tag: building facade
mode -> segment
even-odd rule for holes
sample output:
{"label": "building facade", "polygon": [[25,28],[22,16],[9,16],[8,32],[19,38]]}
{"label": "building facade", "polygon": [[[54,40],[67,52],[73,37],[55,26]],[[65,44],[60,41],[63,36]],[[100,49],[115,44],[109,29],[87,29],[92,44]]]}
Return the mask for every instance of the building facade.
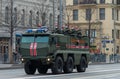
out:
{"label": "building facade", "polygon": [[92,47],[91,49],[91,53],[103,53],[107,55],[109,59],[109,57],[112,53],[113,55],[120,54],[120,0],[66,0],[66,11],[68,12],[66,19],[68,25],[71,26],[71,25],[78,26],[82,31],[85,35],[89,35],[90,33],[90,43]]}
{"label": "building facade", "polygon": [[[60,10],[59,8],[60,6],[59,2],[61,0],[0,0],[0,60],[4,60],[5,58],[5,54],[6,52],[9,59],[10,42],[10,39],[13,39],[13,48],[15,49],[16,46],[15,45],[16,42],[15,39],[16,34],[23,33],[24,33],[26,29],[35,28],[39,28],[41,26],[46,26],[51,30],[55,29],[53,28],[57,26],[58,26],[60,17],[59,18],[60,14]],[[13,38],[10,38],[10,32],[13,31],[12,34],[13,32]],[[12,22],[12,27],[11,25],[11,20]],[[64,0],[63,0],[62,4],[63,2],[64,4]],[[61,5],[64,6],[63,4]],[[11,29],[12,28],[12,31]]]}

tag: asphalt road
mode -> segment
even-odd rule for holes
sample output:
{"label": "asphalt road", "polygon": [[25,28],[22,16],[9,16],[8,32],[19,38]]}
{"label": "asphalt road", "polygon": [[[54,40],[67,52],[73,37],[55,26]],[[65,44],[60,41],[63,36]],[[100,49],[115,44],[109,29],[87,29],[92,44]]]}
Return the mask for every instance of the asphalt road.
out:
{"label": "asphalt road", "polygon": [[43,75],[38,73],[37,71],[35,74],[36,75],[26,75],[24,71],[24,69],[14,69],[4,70],[0,70],[0,79],[120,79],[120,64],[104,64],[100,65],[89,65],[89,68],[87,68],[86,72],[82,73],[78,73],[75,69],[73,73],[67,74],[63,74],[55,75],[51,74],[51,73],[50,69],[47,74]]}

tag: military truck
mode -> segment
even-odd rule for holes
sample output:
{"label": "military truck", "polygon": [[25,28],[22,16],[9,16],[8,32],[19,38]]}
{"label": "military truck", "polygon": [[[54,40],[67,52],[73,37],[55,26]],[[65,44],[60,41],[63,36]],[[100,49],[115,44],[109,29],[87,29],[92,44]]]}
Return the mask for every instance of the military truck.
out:
{"label": "military truck", "polygon": [[73,69],[77,68],[77,72],[85,72],[87,67],[88,67],[89,57],[89,38],[85,36],[78,36],[73,34],[69,35],[57,33],[45,33],[43,29],[37,29],[33,31],[33,29],[29,29],[27,33],[22,34],[21,38],[19,51],[22,56],[22,58],[21,59],[24,64],[24,69],[27,75],[28,74],[35,74],[36,70],[37,69],[40,74],[46,74],[48,69],[50,68],[53,74],[68,73],[74,72],[73,71]]}

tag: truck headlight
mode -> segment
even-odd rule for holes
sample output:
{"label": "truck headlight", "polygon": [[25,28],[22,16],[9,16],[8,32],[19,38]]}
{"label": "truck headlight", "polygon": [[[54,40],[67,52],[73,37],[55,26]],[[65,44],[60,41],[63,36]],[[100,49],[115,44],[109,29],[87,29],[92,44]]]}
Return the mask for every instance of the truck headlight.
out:
{"label": "truck headlight", "polygon": [[22,63],[24,60],[22,57],[21,59]]}
{"label": "truck headlight", "polygon": [[52,60],[49,58],[47,58],[48,63],[50,61]]}

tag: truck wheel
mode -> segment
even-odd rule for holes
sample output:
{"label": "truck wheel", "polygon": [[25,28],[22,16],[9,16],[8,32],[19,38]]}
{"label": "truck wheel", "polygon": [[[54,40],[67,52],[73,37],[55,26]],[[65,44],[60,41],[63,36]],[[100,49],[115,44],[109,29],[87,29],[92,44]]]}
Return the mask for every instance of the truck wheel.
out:
{"label": "truck wheel", "polygon": [[65,65],[63,69],[65,73],[69,73],[73,72],[74,67],[74,63],[73,58],[69,56],[66,63],[65,64]]}
{"label": "truck wheel", "polygon": [[30,75],[31,73],[31,75],[35,73],[36,71],[36,67],[29,61],[25,63],[24,68],[25,72]]}
{"label": "truck wheel", "polygon": [[85,72],[86,71],[86,67],[87,63],[86,65],[86,60],[84,56],[82,56],[80,61],[80,65],[77,65],[77,71],[80,72]]}
{"label": "truck wheel", "polygon": [[47,73],[48,67],[43,65],[39,67],[38,68],[38,72],[42,74],[46,74]]}
{"label": "truck wheel", "polygon": [[57,57],[56,58],[54,64],[53,64],[51,69],[53,74],[58,74],[62,73],[63,67],[63,61],[61,57],[59,56]]}

